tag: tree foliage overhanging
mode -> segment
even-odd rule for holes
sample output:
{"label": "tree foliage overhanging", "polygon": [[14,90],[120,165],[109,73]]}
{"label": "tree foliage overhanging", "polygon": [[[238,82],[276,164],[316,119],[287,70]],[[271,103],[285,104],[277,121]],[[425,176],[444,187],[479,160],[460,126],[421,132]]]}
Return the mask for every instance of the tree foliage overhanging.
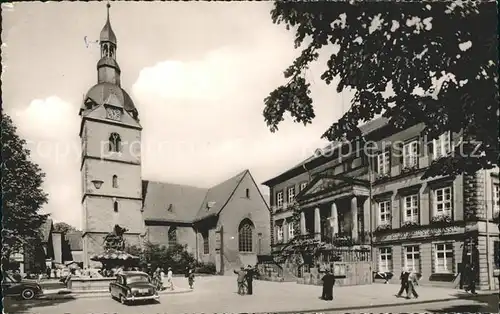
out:
{"label": "tree foliage overhanging", "polygon": [[54,231],[64,233],[68,233],[78,231],[75,227],[64,222],[59,222],[54,224]]}
{"label": "tree foliage overhanging", "polygon": [[450,2],[332,1],[294,2],[277,1],[271,13],[274,24],[284,23],[287,28],[295,31],[295,48],[303,47],[301,54],[284,73],[288,83],[275,89],[265,100],[264,118],[271,131],[276,131],[286,112],[297,122],[308,125],[315,116],[310,90],[304,74],[309,65],[319,58],[323,47],[335,45],[339,50],[331,54],[321,78],[328,84],[338,80],[337,93],[349,88],[355,91],[350,109],[324,133],[322,137],[332,141],[353,140],[362,136],[358,125],[381,114],[389,119],[389,124],[400,130],[418,123],[426,124],[422,135],[432,139],[447,131],[459,133],[467,140],[474,140],[474,154],[456,154],[443,158],[432,164],[423,177],[451,174],[472,173],[482,168],[489,169],[497,164],[499,158],[498,109],[498,56],[497,17],[495,2],[457,1]]}
{"label": "tree foliage overhanging", "polygon": [[39,240],[41,236],[39,232],[40,227],[46,220],[48,215],[39,213],[40,208],[47,202],[48,195],[42,190],[42,185],[45,175],[37,165],[29,159],[30,151],[25,148],[26,141],[20,138],[16,133],[16,129],[10,117],[2,112],[1,114],[2,176],[1,180],[2,192],[2,261],[8,261],[12,253],[16,253],[23,248],[24,244]]}

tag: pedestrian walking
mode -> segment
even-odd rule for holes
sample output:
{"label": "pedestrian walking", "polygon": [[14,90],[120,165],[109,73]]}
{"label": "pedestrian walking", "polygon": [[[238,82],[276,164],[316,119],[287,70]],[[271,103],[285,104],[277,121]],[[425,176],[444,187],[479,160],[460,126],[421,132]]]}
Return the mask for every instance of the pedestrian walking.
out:
{"label": "pedestrian walking", "polygon": [[161,280],[160,269],[158,266],[153,273],[153,282],[155,285],[158,291],[160,291],[162,287]]}
{"label": "pedestrian walking", "polygon": [[326,300],[333,300],[333,288],[335,284],[335,278],[333,274],[331,273],[329,269],[325,270],[325,274],[322,278],[323,283],[323,287],[321,299]]}
{"label": "pedestrian walking", "polygon": [[194,279],[194,269],[190,267],[187,267],[186,272],[186,277],[188,278],[188,282],[190,289],[193,289]]}
{"label": "pedestrian walking", "polygon": [[168,268],[167,277],[167,287],[171,289],[169,290],[175,290],[173,280],[173,275],[172,268],[170,267]]}
{"label": "pedestrian walking", "polygon": [[405,290],[408,297],[408,287],[409,273],[406,269],[402,271],[400,276],[401,286],[399,292],[397,293],[397,297],[401,297],[402,294]]}
{"label": "pedestrian walking", "polygon": [[472,294],[477,294],[476,291],[476,278],[477,274],[476,273],[476,269],[474,265],[471,265],[470,268],[470,272],[468,278],[468,290],[470,290]]}
{"label": "pedestrian walking", "polygon": [[408,282],[408,288],[407,297],[411,299],[411,295],[413,295],[413,297],[418,298],[419,296],[415,288],[416,284],[417,286],[418,284],[417,274],[412,269],[409,271]]}
{"label": "pedestrian walking", "polygon": [[253,268],[249,265],[248,265],[245,273],[245,277],[247,285],[247,293],[248,295],[252,295],[253,293],[253,280],[256,274],[254,268]]}
{"label": "pedestrian walking", "polygon": [[234,273],[238,275],[237,278],[237,280],[238,294],[243,295],[245,294],[245,277],[246,273],[244,267],[241,267],[239,271],[235,270],[234,269]]}
{"label": "pedestrian walking", "polygon": [[165,288],[165,273],[163,269],[164,268],[160,268],[159,272],[160,284],[160,290],[164,290]]}

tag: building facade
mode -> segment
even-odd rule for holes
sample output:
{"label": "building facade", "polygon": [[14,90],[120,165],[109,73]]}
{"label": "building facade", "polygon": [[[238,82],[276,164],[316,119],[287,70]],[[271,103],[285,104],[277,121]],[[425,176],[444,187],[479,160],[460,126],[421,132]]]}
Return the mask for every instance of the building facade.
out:
{"label": "building facade", "polygon": [[[433,160],[449,153],[460,139],[460,135],[447,133],[436,139],[428,140],[420,136],[424,125],[416,125],[404,130],[396,130],[382,117],[360,127],[364,137],[371,142],[370,147],[356,143],[335,143],[293,168],[264,183],[271,190],[272,226],[272,249],[277,253],[300,229],[300,234],[309,234],[325,242],[335,242],[335,239],[348,238],[355,244],[369,248],[372,252],[373,271],[399,274],[404,267],[410,268],[421,274],[421,283],[455,286],[459,284],[461,266],[473,262],[479,270],[479,288],[494,288],[497,284],[493,277],[494,268],[498,268],[498,229],[495,223],[498,218],[498,168],[480,172],[472,176],[440,177],[421,180],[422,175]],[[288,204],[298,202],[300,209],[300,222],[293,222],[292,213]],[[293,223],[299,223],[300,227],[294,228]]]}
{"label": "building facade", "polygon": [[269,209],[248,170],[212,188],[204,189],[167,183],[143,180],[141,170],[141,144],[142,130],[137,109],[132,99],[121,86],[121,70],[117,62],[117,38],[111,27],[108,3],[108,16],[99,39],[101,58],[97,64],[97,82],[86,94],[80,110],[81,123],[80,132],[82,151],[81,163],[83,228],[82,233],[82,259],[85,265],[95,265],[90,260],[92,256],[103,251],[104,237],[117,225],[128,229],[124,235],[127,245],[141,246],[147,241],[163,245],[186,244],[188,248],[200,261],[213,262],[221,273],[230,268],[255,263],[257,254],[269,252]]}

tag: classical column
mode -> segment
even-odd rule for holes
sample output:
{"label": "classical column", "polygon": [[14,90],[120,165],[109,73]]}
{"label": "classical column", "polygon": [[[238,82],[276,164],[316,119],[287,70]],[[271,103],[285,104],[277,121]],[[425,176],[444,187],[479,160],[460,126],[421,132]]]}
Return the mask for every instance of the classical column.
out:
{"label": "classical column", "polygon": [[300,229],[301,235],[306,235],[306,226],[305,215],[304,211],[301,211],[300,216]]}
{"label": "classical column", "polygon": [[351,228],[352,238],[355,242],[358,238],[358,213],[357,198],[355,195],[351,200]]}
{"label": "classical column", "polygon": [[317,206],[314,211],[314,230],[315,236],[314,234],[315,239],[321,240],[321,223],[320,210]]}
{"label": "classical column", "polygon": [[339,222],[338,221],[338,216],[337,207],[335,202],[333,202],[331,206],[331,213],[330,220],[332,227],[332,236],[334,236],[339,233],[338,226]]}

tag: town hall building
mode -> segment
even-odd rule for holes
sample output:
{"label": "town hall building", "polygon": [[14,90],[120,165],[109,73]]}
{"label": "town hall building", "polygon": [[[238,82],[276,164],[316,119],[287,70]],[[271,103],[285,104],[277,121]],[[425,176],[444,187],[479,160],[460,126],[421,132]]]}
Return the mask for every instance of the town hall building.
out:
{"label": "town hall building", "polygon": [[141,137],[142,129],[138,111],[132,99],[121,86],[120,78],[121,70],[116,60],[117,38],[111,27],[108,4],[107,21],[100,34],[101,59],[97,62],[97,82],[86,94],[79,114],[81,118],[80,134],[82,149],[81,161],[83,224],[82,241],[84,266],[92,265],[91,256],[103,252],[104,238],[116,224],[129,230],[124,235],[126,244],[140,246],[147,242],[167,246],[184,243],[198,261],[214,263],[220,274],[241,266],[256,265],[258,254],[270,254],[270,210],[250,172],[245,170],[221,183],[210,188],[202,188],[143,180],[141,170]]}

